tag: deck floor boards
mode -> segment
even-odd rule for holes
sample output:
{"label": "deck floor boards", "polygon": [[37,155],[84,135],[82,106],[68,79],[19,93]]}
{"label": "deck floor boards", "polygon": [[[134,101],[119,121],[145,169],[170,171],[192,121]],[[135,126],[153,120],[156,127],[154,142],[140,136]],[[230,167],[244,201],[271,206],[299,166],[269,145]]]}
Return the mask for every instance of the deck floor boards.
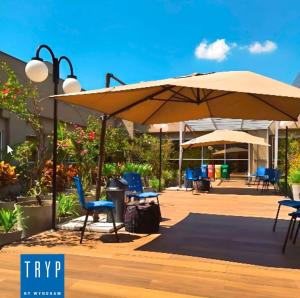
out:
{"label": "deck floor boards", "polygon": [[153,235],[135,235],[120,231],[121,243],[115,243],[114,235],[101,235],[94,233],[87,233],[83,244],[79,246],[79,232],[59,231],[54,233],[46,232],[35,236],[23,242],[4,247],[0,252],[0,298],[19,297],[19,261],[21,253],[64,253],[66,257],[66,297],[75,298],[80,297],[146,297],[165,297],[169,298],[190,297],[244,297],[266,297],[271,298],[298,297],[300,292],[300,236],[295,246],[289,244],[285,255],[281,255],[281,247],[288,224],[288,208],[282,208],[277,233],[272,233],[272,225],[277,206],[277,201],[282,198],[272,192],[262,194],[253,187],[248,187],[241,181],[230,181],[214,187],[210,194],[194,195],[190,192],[180,191],[165,191],[160,198],[163,218],[160,233]]}

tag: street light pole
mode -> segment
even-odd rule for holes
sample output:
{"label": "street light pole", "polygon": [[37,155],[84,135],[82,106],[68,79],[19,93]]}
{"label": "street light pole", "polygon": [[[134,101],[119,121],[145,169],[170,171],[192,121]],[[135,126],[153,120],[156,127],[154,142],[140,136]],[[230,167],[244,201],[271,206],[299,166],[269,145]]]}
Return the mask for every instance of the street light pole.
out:
{"label": "street light pole", "polygon": [[[60,65],[61,61],[65,60],[68,64],[70,69],[70,74],[64,82],[63,85],[63,89],[65,93],[74,92],[79,92],[81,89],[80,84],[77,79],[73,72],[73,67],[71,62],[68,57],[64,56],[57,58],[50,47],[42,43],[37,49],[35,57],[33,57],[31,61],[27,63],[25,70],[26,74],[28,78],[35,82],[41,82],[45,80],[48,76],[48,70],[42,59],[40,57],[40,50],[45,49],[50,53],[52,61],[53,69],[52,78],[53,76],[54,90],[53,89],[54,95],[58,95],[58,89],[60,77]],[[57,121],[57,100],[58,99],[54,98],[53,103],[53,162],[52,185],[52,229],[55,230],[56,228],[56,209],[57,187]]]}

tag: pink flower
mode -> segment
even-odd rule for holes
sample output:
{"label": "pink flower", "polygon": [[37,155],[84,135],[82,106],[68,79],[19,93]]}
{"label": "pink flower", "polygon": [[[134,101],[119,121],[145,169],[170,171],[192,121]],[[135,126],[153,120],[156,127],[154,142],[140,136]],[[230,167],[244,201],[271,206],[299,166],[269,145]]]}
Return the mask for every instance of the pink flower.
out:
{"label": "pink flower", "polygon": [[89,152],[87,151],[89,150],[85,149],[81,151],[80,154],[83,155],[87,154]]}

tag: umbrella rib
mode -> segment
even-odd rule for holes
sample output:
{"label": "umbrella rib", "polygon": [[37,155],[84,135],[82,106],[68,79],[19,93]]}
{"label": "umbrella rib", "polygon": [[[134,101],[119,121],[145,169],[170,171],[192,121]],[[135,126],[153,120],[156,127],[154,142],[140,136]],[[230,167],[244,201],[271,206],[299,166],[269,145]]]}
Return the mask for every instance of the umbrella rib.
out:
{"label": "umbrella rib", "polygon": [[108,118],[110,118],[119,114],[125,111],[134,107],[139,104],[144,102],[168,90],[169,90],[175,86],[169,85],[165,85],[162,90],[157,91],[152,94],[148,95],[145,97],[137,101],[114,112],[110,114],[109,114]]}
{"label": "umbrella rib", "polygon": [[283,111],[275,106],[271,104],[265,100],[254,94],[248,93],[247,94],[249,95],[260,101],[274,109],[283,114],[291,119],[293,120],[291,121],[297,121],[297,119],[296,119],[287,113]]}
{"label": "umbrella rib", "polygon": [[195,88],[191,88],[193,94],[196,100],[197,96],[195,90]]}
{"label": "umbrella rib", "polygon": [[166,104],[177,94],[185,87],[181,87],[175,94],[173,94],[167,99],[153,112],[145,119],[147,120],[144,120],[142,124],[144,124],[150,119]]}
{"label": "umbrella rib", "polygon": [[181,90],[185,88],[186,87],[182,87],[178,90],[180,91],[169,90],[172,92],[176,95],[179,95],[183,97],[181,99],[185,98],[186,99],[190,101],[195,102],[193,99],[180,93]]}
{"label": "umbrella rib", "polygon": [[[228,95],[234,93],[232,92],[227,92],[223,94],[222,94],[209,98],[207,98],[201,101],[200,103],[205,103],[212,100]],[[211,93],[207,94],[208,97],[212,92],[209,92]]]}
{"label": "umbrella rib", "polygon": [[150,99],[153,101],[161,101],[166,102],[166,101],[170,102],[185,103],[196,103],[194,102],[193,102],[181,99],[181,98],[174,97],[174,99],[169,99],[171,100],[166,99],[162,99],[154,98]]}

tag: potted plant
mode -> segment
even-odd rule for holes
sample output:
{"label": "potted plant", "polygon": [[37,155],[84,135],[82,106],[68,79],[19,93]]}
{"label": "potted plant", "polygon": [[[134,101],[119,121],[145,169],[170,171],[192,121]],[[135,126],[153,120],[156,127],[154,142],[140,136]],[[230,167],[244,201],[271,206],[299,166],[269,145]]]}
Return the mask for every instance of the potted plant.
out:
{"label": "potted plant", "polygon": [[36,181],[34,186],[27,192],[26,196],[33,199],[25,201],[16,203],[16,207],[18,205],[21,211],[24,216],[24,227],[22,233],[22,238],[25,238],[37,233],[47,230],[51,228],[52,212],[52,200],[48,199],[43,199],[42,192],[43,194],[43,189],[42,184],[38,181]]}
{"label": "potted plant", "polygon": [[300,169],[298,169],[291,172],[289,178],[291,184],[293,196],[294,200],[300,200]]}
{"label": "potted plant", "polygon": [[76,196],[72,195],[68,195],[61,192],[58,196],[57,212],[58,222],[62,223],[71,219],[79,215],[79,209],[80,207],[78,201],[76,200]]}
{"label": "potted plant", "polygon": [[16,207],[12,210],[0,209],[0,247],[13,242],[21,240],[23,221],[22,213],[19,207]]}

